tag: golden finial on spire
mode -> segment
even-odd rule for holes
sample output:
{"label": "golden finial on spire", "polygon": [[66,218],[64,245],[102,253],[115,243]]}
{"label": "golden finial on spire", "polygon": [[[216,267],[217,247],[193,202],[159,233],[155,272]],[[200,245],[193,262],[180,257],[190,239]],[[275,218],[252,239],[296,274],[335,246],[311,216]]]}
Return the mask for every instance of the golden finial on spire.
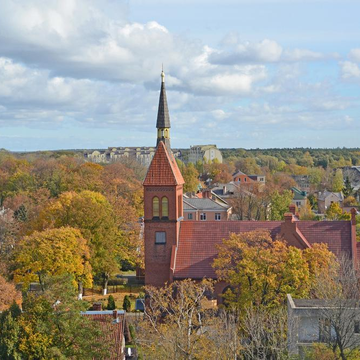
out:
{"label": "golden finial on spire", "polygon": [[162,81],[164,84],[165,80],[165,74],[163,70],[163,63],[162,66],[162,70],[161,75]]}

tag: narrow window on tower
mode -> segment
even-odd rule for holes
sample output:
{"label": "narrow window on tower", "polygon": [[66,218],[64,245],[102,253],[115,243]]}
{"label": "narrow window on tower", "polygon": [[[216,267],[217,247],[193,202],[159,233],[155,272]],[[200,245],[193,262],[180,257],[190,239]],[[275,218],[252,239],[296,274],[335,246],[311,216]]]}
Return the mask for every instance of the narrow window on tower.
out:
{"label": "narrow window on tower", "polygon": [[155,243],[158,244],[166,244],[166,232],[156,232],[155,235]]}
{"label": "narrow window on tower", "polygon": [[182,195],[178,195],[178,217],[179,219],[182,215],[183,217],[182,212],[183,200]]}
{"label": "narrow window on tower", "polygon": [[162,200],[162,218],[168,218],[169,214],[168,213],[168,201],[167,197],[163,197]]}
{"label": "narrow window on tower", "polygon": [[159,217],[159,199],[158,197],[154,197],[153,200],[153,218],[155,217]]}

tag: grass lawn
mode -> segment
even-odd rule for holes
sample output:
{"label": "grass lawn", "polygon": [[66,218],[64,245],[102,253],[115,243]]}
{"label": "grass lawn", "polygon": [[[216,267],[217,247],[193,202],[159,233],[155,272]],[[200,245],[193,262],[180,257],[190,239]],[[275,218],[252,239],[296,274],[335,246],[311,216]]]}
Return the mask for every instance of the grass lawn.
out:
{"label": "grass lawn", "polygon": [[109,295],[112,295],[114,297],[117,310],[118,309],[122,309],[123,301],[126,294],[130,297],[131,305],[131,309],[134,310],[135,308],[135,301],[140,292],[143,292],[143,288],[144,287],[140,286],[135,287],[133,286],[130,294],[129,289],[124,288],[124,291],[116,293],[114,293],[106,295],[96,294],[88,295],[83,297],[83,300],[87,301],[91,304],[95,303],[96,302],[102,302],[103,304],[103,308],[108,305],[107,304]]}

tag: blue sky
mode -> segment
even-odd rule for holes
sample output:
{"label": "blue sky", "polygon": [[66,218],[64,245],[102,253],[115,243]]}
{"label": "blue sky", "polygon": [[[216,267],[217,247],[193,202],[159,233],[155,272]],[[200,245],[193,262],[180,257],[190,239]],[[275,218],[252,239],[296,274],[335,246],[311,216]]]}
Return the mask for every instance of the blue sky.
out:
{"label": "blue sky", "polygon": [[214,143],[221,147],[263,148],[270,147],[360,147],[360,5],[360,1],[292,0],[166,0],[41,0],[1,0],[0,5],[0,147],[20,151],[80,148],[106,148],[110,146],[154,146],[156,139],[155,127],[160,83],[161,64],[164,63],[169,108],[172,126],[171,135],[173,147],[187,147],[194,144]]}

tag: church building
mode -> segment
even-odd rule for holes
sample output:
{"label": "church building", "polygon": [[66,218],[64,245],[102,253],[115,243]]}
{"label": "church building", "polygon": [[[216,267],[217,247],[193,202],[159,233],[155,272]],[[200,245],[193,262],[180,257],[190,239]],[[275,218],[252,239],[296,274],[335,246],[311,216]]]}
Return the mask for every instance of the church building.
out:
{"label": "church building", "polygon": [[[279,236],[286,240],[288,244],[303,249],[311,247],[315,243],[326,243],[330,251],[338,256],[343,253],[347,254],[355,264],[360,256],[360,243],[356,243],[356,230],[355,211],[349,221],[300,221],[295,214],[295,206],[290,206],[289,213],[285,214],[284,221],[206,221],[192,220],[184,221],[183,214],[183,189],[184,181],[171,150],[170,143],[170,119],[167,102],[165,86],[165,74],[161,72],[161,87],[157,121],[157,148],[143,183],[144,189],[144,229],[145,251],[145,285],[161,286],[168,282],[189,278],[199,281],[205,277],[216,279],[216,275],[212,265],[214,259],[217,255],[217,245],[222,243],[222,240],[228,238],[231,233],[239,233],[257,230],[264,230],[269,231],[273,239]],[[227,283],[218,283],[215,288],[216,294],[221,294]]]}

